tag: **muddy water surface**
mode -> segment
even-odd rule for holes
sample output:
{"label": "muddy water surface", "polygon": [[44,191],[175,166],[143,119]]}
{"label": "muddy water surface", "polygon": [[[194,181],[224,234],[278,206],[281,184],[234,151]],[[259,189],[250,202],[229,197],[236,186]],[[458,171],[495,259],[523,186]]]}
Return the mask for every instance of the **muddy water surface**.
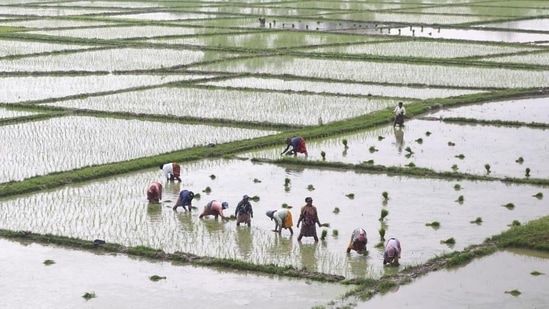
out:
{"label": "muddy water surface", "polygon": [[[383,295],[378,295],[366,303],[359,303],[356,308],[404,307],[409,308],[472,308],[546,308],[549,298],[546,288],[549,283],[549,254],[532,251],[515,250],[499,252],[475,261],[461,268],[431,273],[409,285],[401,287],[398,291],[393,291]],[[516,296],[506,293],[517,289],[521,294]],[[541,272],[541,275],[531,275],[535,271]]]}
{"label": "muddy water surface", "polygon": [[[35,244],[25,245],[0,239],[0,263],[2,267],[2,276],[0,276],[0,296],[3,308],[180,308],[240,308],[244,306],[251,308],[309,308],[319,305],[324,305],[347,291],[350,287],[334,284],[326,284],[302,280],[273,277],[189,266],[176,265],[165,262],[152,262],[120,255],[104,255]],[[82,296],[86,293],[95,293],[96,297],[86,301]],[[155,282],[148,279],[155,275],[167,278]],[[54,264],[46,266],[45,260],[53,260]]]}

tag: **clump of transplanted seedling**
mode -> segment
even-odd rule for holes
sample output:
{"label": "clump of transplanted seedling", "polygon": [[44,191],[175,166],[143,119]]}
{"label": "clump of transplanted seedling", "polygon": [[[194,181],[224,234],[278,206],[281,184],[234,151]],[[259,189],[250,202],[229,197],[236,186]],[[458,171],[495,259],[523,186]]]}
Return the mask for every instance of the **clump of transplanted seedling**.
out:
{"label": "clump of transplanted seedling", "polygon": [[255,202],[258,202],[260,199],[260,197],[256,195],[253,196],[249,198],[251,199],[251,200]]}
{"label": "clump of transplanted seedling", "polygon": [[328,231],[325,229],[323,229],[321,233],[321,237],[320,238],[321,240],[325,240],[328,234]]}
{"label": "clump of transplanted seedling", "polygon": [[192,199],[196,200],[200,200],[201,196],[200,193],[195,193],[194,196],[194,198]]}
{"label": "clump of transplanted seedling", "polygon": [[457,191],[461,190],[462,189],[461,185],[456,183],[454,186],[454,190]]}
{"label": "clump of transplanted seedling", "polygon": [[213,174],[211,174],[210,177],[212,180],[216,179],[216,176]]}
{"label": "clump of transplanted seedling", "polygon": [[349,148],[348,147],[348,140],[347,139],[343,139],[342,142],[344,146],[345,149]]}
{"label": "clump of transplanted seedling", "polygon": [[387,191],[383,191],[382,194],[383,201],[384,200],[389,200],[389,195]]}
{"label": "clump of transplanted seedling", "polygon": [[483,222],[481,217],[477,217],[475,220],[471,221],[470,222],[470,223],[479,225],[480,224]]}
{"label": "clump of transplanted seedling", "polygon": [[294,208],[286,203],[283,203],[281,207],[287,209],[289,209]]}
{"label": "clump of transplanted seedling", "polygon": [[337,231],[339,230],[335,229],[333,230],[332,231],[332,237],[338,237],[339,232]]}
{"label": "clump of transplanted seedling", "polygon": [[166,277],[164,276],[153,275],[149,277],[150,280],[155,282],[161,280],[166,279]]}
{"label": "clump of transplanted seedling", "polygon": [[390,212],[386,209],[381,209],[379,221],[383,221],[387,216],[389,213]]}
{"label": "clump of transplanted seedling", "polygon": [[448,142],[448,146],[452,147],[455,146],[455,143],[454,143],[450,141]]}
{"label": "clump of transplanted seedling", "polygon": [[410,167],[411,168],[416,167],[416,165],[412,162],[409,163],[404,166]]}
{"label": "clump of transplanted seedling", "polygon": [[524,161],[523,157],[520,157],[516,160],[514,161],[517,163],[522,164]]}
{"label": "clump of transplanted seedling", "polygon": [[422,144],[423,143],[423,139],[421,138],[419,138],[415,140],[418,144]]}
{"label": "clump of transplanted seedling", "polygon": [[491,168],[490,164],[485,164],[484,167],[486,171],[487,174],[490,174],[491,172]]}
{"label": "clump of transplanted seedling", "polygon": [[436,221],[433,221],[429,223],[424,224],[427,226],[431,226],[429,227],[435,228],[435,229],[440,227],[440,222]]}
{"label": "clump of transplanted seedling", "polygon": [[413,154],[414,153],[410,147],[408,145],[405,149],[405,151],[409,154]]}
{"label": "clump of transplanted seedling", "polygon": [[453,164],[451,168],[455,173],[458,169],[458,168],[457,164]]}
{"label": "clump of transplanted seedling", "polygon": [[441,244],[454,245],[456,242],[454,238],[452,237],[450,238],[449,238],[445,240],[441,240],[440,242]]}
{"label": "clump of transplanted seedling", "polygon": [[86,292],[82,297],[87,300],[89,300],[93,298],[96,298],[96,296],[95,292]]}
{"label": "clump of transplanted seedling", "polygon": [[256,178],[254,178],[253,182],[256,183],[261,183],[262,181]]}
{"label": "clump of transplanted seedling", "polygon": [[513,210],[515,207],[516,206],[512,203],[508,203],[503,205],[502,206],[510,210]]}
{"label": "clump of transplanted seedling", "polygon": [[509,227],[517,227],[521,225],[521,223],[517,220],[513,220],[511,224],[508,224]]}
{"label": "clump of transplanted seedling", "polygon": [[378,136],[378,140],[380,141],[384,139],[386,137],[380,136]]}
{"label": "clump of transplanted seedling", "polygon": [[426,131],[425,134],[426,136],[430,136],[432,133],[430,131]]}
{"label": "clump of transplanted seedling", "polygon": [[544,273],[537,271],[532,271],[530,274],[534,276],[536,276],[543,275]]}
{"label": "clump of transplanted seedling", "polygon": [[54,264],[55,264],[55,261],[48,259],[44,261],[43,264],[47,266]]}
{"label": "clump of transplanted seedling", "polygon": [[211,193],[211,189],[208,185],[204,190],[201,191],[208,194]]}
{"label": "clump of transplanted seedling", "polygon": [[328,223],[324,223],[319,226],[321,227],[325,227],[329,228],[330,226],[330,224]]}
{"label": "clump of transplanted seedling", "polygon": [[369,149],[370,154],[371,153],[379,151],[375,146],[370,146]]}
{"label": "clump of transplanted seedling", "polygon": [[543,193],[541,192],[536,193],[538,194],[536,194],[532,196],[538,199],[542,199],[543,197]]}
{"label": "clump of transplanted seedling", "polygon": [[385,228],[381,227],[378,231],[380,237],[380,241],[385,241],[385,236],[386,232]]}
{"label": "clump of transplanted seedling", "polygon": [[315,190],[315,187],[311,184],[309,184],[307,188],[310,192],[311,191]]}
{"label": "clump of transplanted seedling", "polygon": [[321,151],[321,153],[320,153],[323,161],[324,160],[326,159],[326,152],[325,151]]}
{"label": "clump of transplanted seedling", "polygon": [[462,160],[463,159],[466,157],[462,154],[458,154],[460,155],[456,155],[455,157]]}
{"label": "clump of transplanted seedling", "polygon": [[345,196],[350,199],[354,199],[355,195],[354,193],[350,193]]}
{"label": "clump of transplanted seedling", "polygon": [[284,183],[285,191],[289,191],[290,190],[290,186],[291,180],[290,178],[285,178],[285,179]]}
{"label": "clump of transplanted seedling", "polygon": [[516,296],[515,297],[520,295],[522,293],[519,290],[515,289],[510,291],[505,291],[505,294],[511,294],[512,296]]}
{"label": "clump of transplanted seedling", "polygon": [[334,214],[338,214],[340,211],[339,207],[335,207],[333,211]]}
{"label": "clump of transplanted seedling", "polygon": [[372,165],[374,164],[374,160],[371,159],[367,161],[362,162],[365,164]]}
{"label": "clump of transplanted seedling", "polygon": [[530,177],[530,168],[526,168],[525,171],[525,177]]}
{"label": "clump of transplanted seedling", "polygon": [[457,198],[456,202],[459,202],[457,203],[462,204],[464,201],[464,197],[465,196],[461,195]]}

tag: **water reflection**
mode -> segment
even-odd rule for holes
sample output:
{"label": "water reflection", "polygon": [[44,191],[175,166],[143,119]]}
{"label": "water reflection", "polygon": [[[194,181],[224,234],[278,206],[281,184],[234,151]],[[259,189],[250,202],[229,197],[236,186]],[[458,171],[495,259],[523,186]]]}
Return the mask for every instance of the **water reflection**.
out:
{"label": "water reflection", "polygon": [[367,257],[363,255],[354,254],[350,254],[348,257],[347,261],[351,272],[354,276],[358,278],[362,278],[366,277],[368,264]]}
{"label": "water reflection", "polygon": [[395,138],[395,144],[398,150],[399,155],[401,153],[404,145],[404,129],[401,127],[397,127],[399,128],[394,127],[393,130],[393,131]]}
{"label": "water reflection", "polygon": [[195,229],[195,224],[193,221],[193,217],[188,213],[187,212],[183,213],[178,213],[174,212],[174,216],[175,214],[177,216],[177,220],[181,223],[180,226],[180,230],[186,233],[190,233],[194,231]]}
{"label": "water reflection", "polygon": [[237,242],[240,252],[241,256],[245,259],[249,257],[253,249],[253,235],[250,228],[246,227],[242,228],[237,227],[236,231],[237,237]]}
{"label": "water reflection", "polygon": [[317,265],[318,261],[316,255],[317,243],[309,244],[301,244],[300,242],[301,264],[303,268],[308,270],[309,271],[317,271]]}
{"label": "water reflection", "polygon": [[161,204],[152,203],[148,203],[146,207],[147,213],[148,216],[151,222],[161,222],[162,220],[161,216],[162,212],[162,208]]}

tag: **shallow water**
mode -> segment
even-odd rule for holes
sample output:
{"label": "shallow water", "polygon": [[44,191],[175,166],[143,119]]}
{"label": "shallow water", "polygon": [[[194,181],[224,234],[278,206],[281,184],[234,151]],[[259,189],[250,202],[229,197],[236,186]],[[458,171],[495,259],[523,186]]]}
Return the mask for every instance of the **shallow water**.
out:
{"label": "shallow water", "polygon": [[[4,308],[181,308],[183,303],[187,307],[219,308],[240,308],[244,306],[252,308],[279,308],[283,306],[294,308],[308,308],[325,304],[346,292],[351,287],[335,284],[330,284],[246,273],[242,272],[179,265],[166,262],[153,262],[123,255],[101,254],[33,244],[23,244],[0,239],[0,262],[3,266],[0,278],[0,298]],[[95,293],[96,297],[86,301],[82,296],[86,293]],[[152,281],[148,278],[155,275],[167,278],[156,282]],[[55,264],[45,266],[44,260],[53,260]]]}
{"label": "shallow water", "polygon": [[[489,256],[478,259],[463,267],[456,269],[433,272],[395,291],[390,292],[385,295],[377,295],[368,302],[358,304],[357,308],[404,307],[409,308],[435,308],[439,307],[448,308],[545,308],[549,300],[549,295],[546,291],[549,281],[549,254],[525,250],[500,251]],[[516,289],[522,293],[518,297],[504,292]],[[531,275],[534,270],[544,274],[537,276]]]}

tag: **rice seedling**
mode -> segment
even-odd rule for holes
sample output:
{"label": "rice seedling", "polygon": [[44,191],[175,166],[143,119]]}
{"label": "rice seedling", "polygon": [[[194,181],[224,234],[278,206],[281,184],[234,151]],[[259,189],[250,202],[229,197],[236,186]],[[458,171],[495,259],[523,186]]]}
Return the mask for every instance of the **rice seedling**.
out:
{"label": "rice seedling", "polygon": [[209,176],[212,180],[216,179],[216,176],[213,174],[212,174]]}
{"label": "rice seedling", "polygon": [[455,184],[454,186],[454,190],[457,191],[461,190],[462,188],[460,184]]}
{"label": "rice seedling", "polygon": [[451,168],[455,173],[458,169],[458,168],[457,164],[453,164]]}
{"label": "rice seedling", "polygon": [[410,147],[408,145],[405,149],[406,152],[408,152],[408,154],[413,154],[414,153]]}
{"label": "rice seedling", "polygon": [[44,261],[43,264],[47,266],[54,264],[55,264],[55,261],[48,259]]}
{"label": "rice seedling", "polygon": [[291,181],[291,179],[289,178],[285,178],[284,182],[284,186],[287,187],[290,185]]}
{"label": "rice seedling", "polygon": [[532,271],[530,274],[534,276],[536,276],[543,275],[544,273],[537,271]]}
{"label": "rice seedling", "polygon": [[325,227],[329,228],[330,226],[330,224],[328,223],[324,223],[319,226],[321,227]]}
{"label": "rice seedling", "polygon": [[204,190],[201,191],[208,194],[211,193],[211,189],[208,185]]}
{"label": "rice seedling", "polygon": [[379,151],[379,150],[374,147],[376,146],[370,146],[369,148],[369,152],[372,153]]}
{"label": "rice seedling", "polygon": [[342,142],[345,148],[348,148],[348,140],[347,139],[343,139]]}
{"label": "rice seedling", "polygon": [[165,276],[152,275],[154,276],[150,276],[149,278],[150,280],[155,282],[163,279],[167,279],[166,278]]}
{"label": "rice seedling", "polygon": [[489,174],[491,173],[491,166],[489,164],[485,164],[484,166],[486,170],[486,173]]}
{"label": "rice seedling", "polygon": [[287,203],[283,203],[281,206],[281,207],[286,209],[291,208]]}
{"label": "rice seedling", "polygon": [[385,235],[386,231],[385,228],[381,227],[378,231],[378,232],[380,236],[380,240],[383,241],[385,240]]}
{"label": "rice seedling", "polygon": [[423,139],[421,138],[419,138],[414,141],[418,143],[418,144],[422,144],[423,143]]}
{"label": "rice seedling", "polygon": [[537,198],[538,199],[542,199],[543,197],[543,193],[541,192],[539,192],[536,194],[532,196]]}
{"label": "rice seedling", "polygon": [[412,168],[417,166],[412,162],[411,162],[406,165],[405,166]]}
{"label": "rice seedling", "polygon": [[424,224],[426,225],[424,226],[429,226],[435,228],[439,228],[440,226],[440,222],[436,221],[433,221],[429,223]]}
{"label": "rice seedling", "polygon": [[321,237],[320,238],[321,240],[325,240],[328,234],[328,231],[325,229],[323,229],[321,233]]}
{"label": "rice seedling", "polygon": [[383,191],[382,194],[383,201],[384,200],[389,200],[389,196],[387,191]]}
{"label": "rice seedling", "polygon": [[380,136],[378,136],[378,141],[380,141],[384,139],[386,137]]}
{"label": "rice seedling", "polygon": [[382,241],[378,242],[374,247],[378,249],[383,249],[385,245],[383,241],[385,240],[383,238]]}
{"label": "rice seedling", "polygon": [[511,295],[516,297],[520,295],[522,293],[519,290],[515,289],[510,291],[505,291],[505,294],[511,294]]}
{"label": "rice seedling", "polygon": [[194,198],[192,199],[196,200],[200,200],[201,196],[201,194],[199,193],[195,193]]}
{"label": "rice seedling", "polygon": [[255,183],[261,183],[262,181],[256,178],[254,178],[253,181]]}
{"label": "rice seedling", "polygon": [[339,230],[336,229],[332,230],[332,236],[334,237],[338,237],[339,232],[337,231]]}
{"label": "rice seedling", "polygon": [[432,133],[430,131],[426,131],[425,135],[428,136],[430,136]]}
{"label": "rice seedling", "polygon": [[516,227],[521,225],[521,223],[517,220],[513,220],[512,223],[507,225],[507,226],[512,227]]}
{"label": "rice seedling", "polygon": [[461,205],[464,201],[464,197],[465,196],[461,195],[457,198],[456,202],[460,203]]}
{"label": "rice seedling", "polygon": [[350,199],[354,199],[355,195],[354,193],[350,193],[346,195],[345,196]]}
{"label": "rice seedling", "polygon": [[454,143],[450,141],[448,142],[448,146],[452,146],[450,147],[455,146],[455,143]]}
{"label": "rice seedling", "polygon": [[522,164],[524,161],[523,157],[520,157],[516,160],[514,161],[517,163]]}
{"label": "rice seedling", "polygon": [[477,217],[475,220],[471,221],[470,222],[470,223],[475,224],[481,224],[483,222],[481,217]]}
{"label": "rice seedling", "polygon": [[93,298],[96,298],[96,296],[95,292],[86,292],[82,297],[87,300],[89,300]]}
{"label": "rice seedling", "polygon": [[374,160],[370,159],[371,160],[365,161],[364,160],[363,164],[372,165],[374,164]]}
{"label": "rice seedling", "polygon": [[526,168],[525,171],[525,177],[530,177],[530,168]]}
{"label": "rice seedling", "polygon": [[326,153],[325,151],[321,151],[321,155],[323,161],[324,159],[325,161]]}
{"label": "rice seedling", "polygon": [[335,207],[333,211],[334,214],[338,214],[340,211],[341,210],[337,207]]}
{"label": "rice seedling", "polygon": [[310,192],[311,191],[315,190],[315,187],[311,184],[309,184],[307,188]]}
{"label": "rice seedling", "polygon": [[459,154],[459,155],[454,156],[459,159],[463,160],[465,157],[463,154]]}
{"label": "rice seedling", "polygon": [[512,203],[508,203],[504,205],[501,205],[501,206],[506,208],[510,210],[513,210],[515,207],[516,206]]}
{"label": "rice seedling", "polygon": [[449,238],[445,240],[441,240],[440,242],[441,244],[454,245],[456,242],[454,238],[452,237],[450,238]]}
{"label": "rice seedling", "polygon": [[387,216],[389,213],[390,212],[386,209],[381,209],[379,221],[383,221]]}
{"label": "rice seedling", "polygon": [[255,195],[251,197],[250,196],[250,200],[255,201],[253,202],[258,202],[260,199],[260,197],[256,195]]}

